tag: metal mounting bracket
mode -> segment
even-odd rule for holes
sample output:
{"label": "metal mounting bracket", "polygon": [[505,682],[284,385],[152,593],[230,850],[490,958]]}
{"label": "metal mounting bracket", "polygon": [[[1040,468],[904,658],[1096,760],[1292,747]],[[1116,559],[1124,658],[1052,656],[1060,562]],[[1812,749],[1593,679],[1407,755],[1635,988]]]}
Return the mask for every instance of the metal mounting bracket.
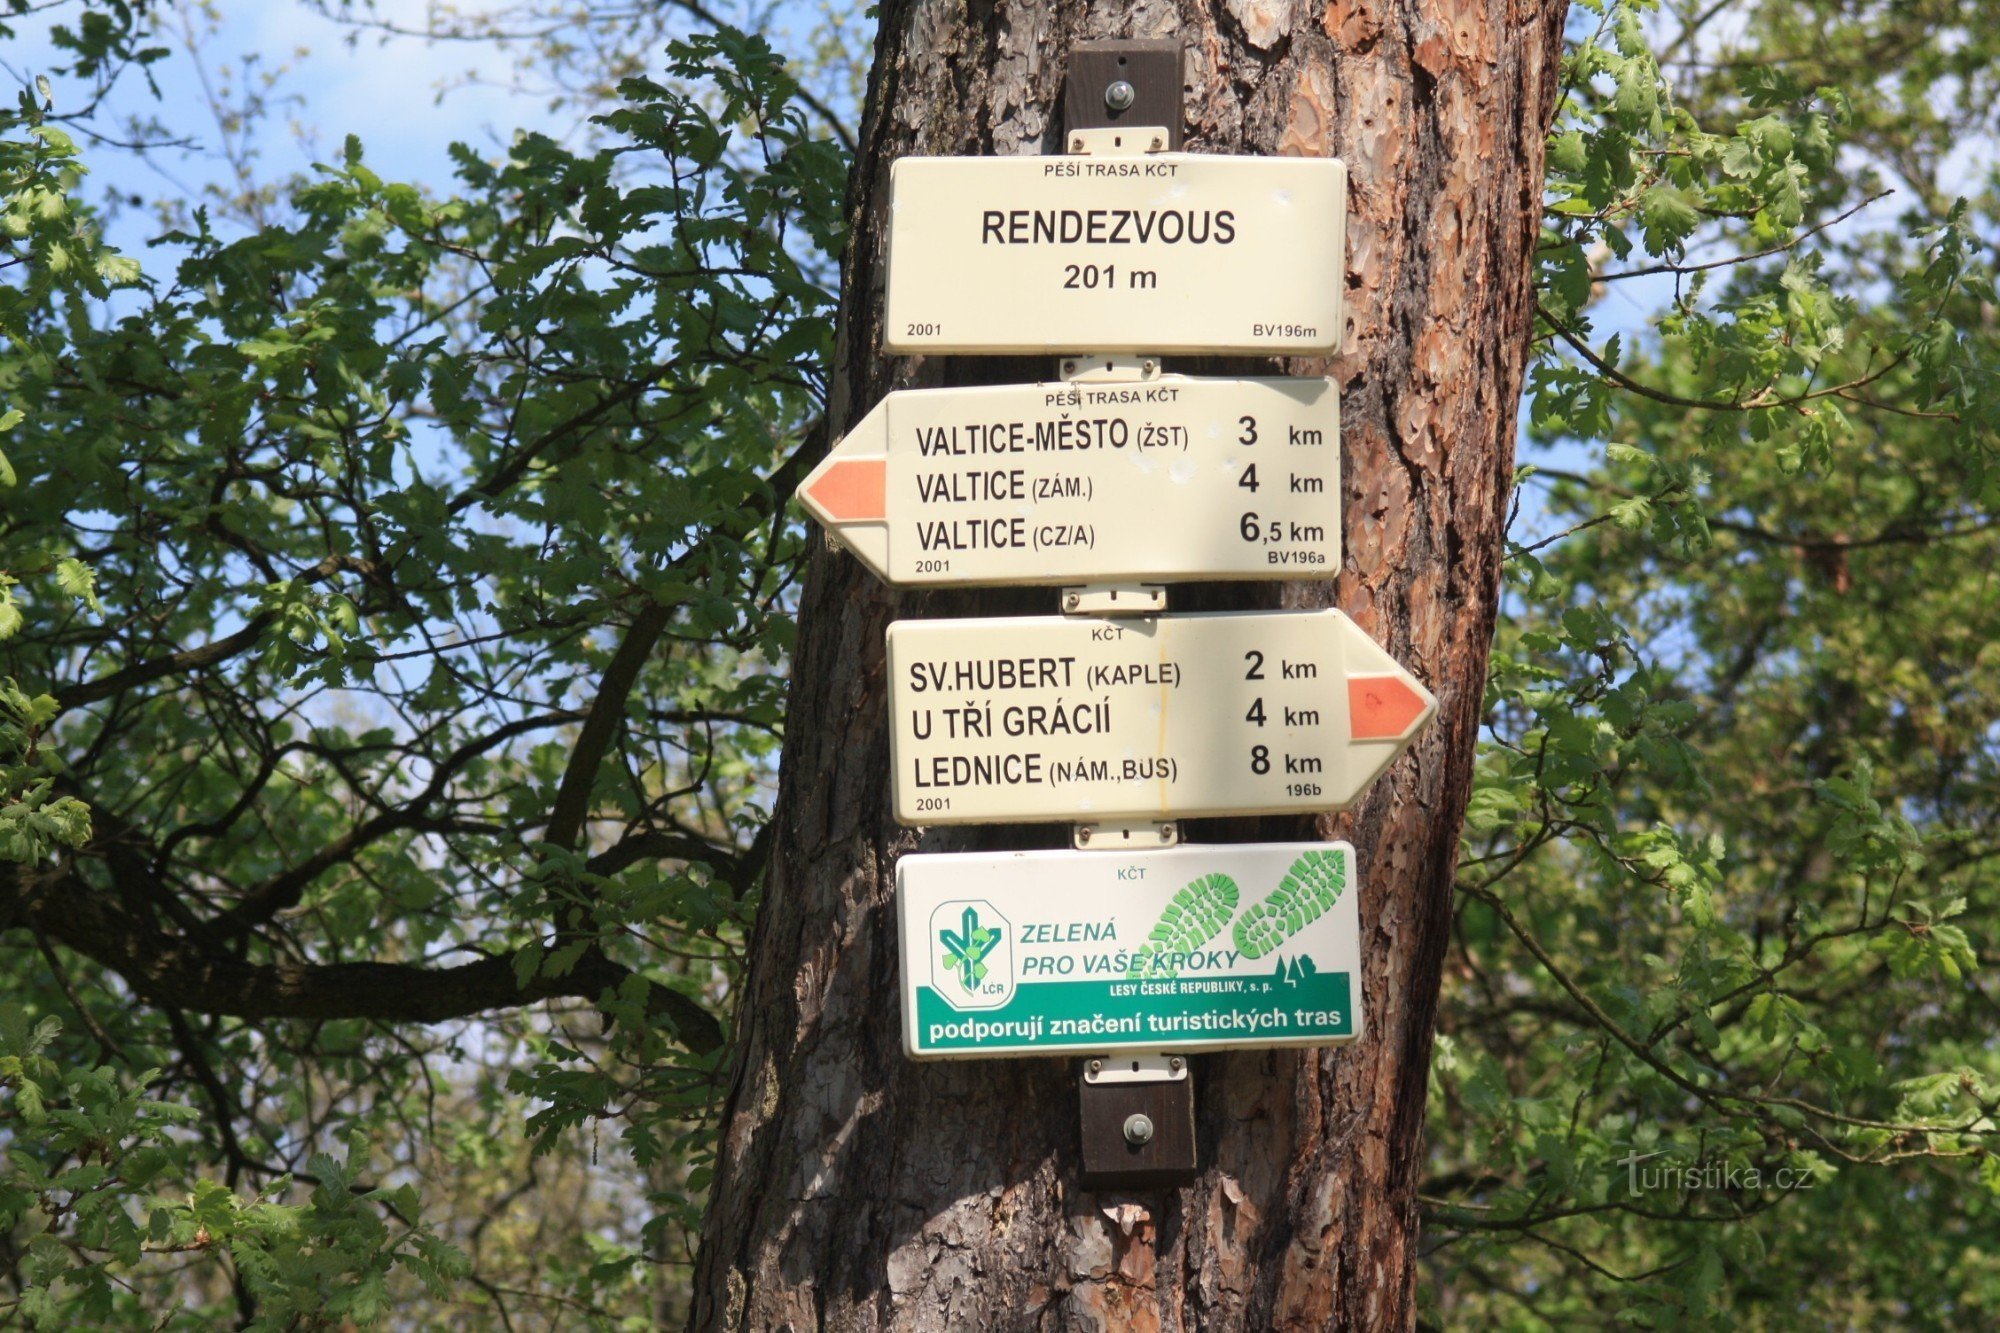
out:
{"label": "metal mounting bracket", "polygon": [[1178,845],[1180,839],[1178,826],[1171,822],[1106,820],[1073,825],[1073,847],[1078,850],[1126,851],[1153,849]]}
{"label": "metal mounting bracket", "polygon": [[1062,589],[1061,608],[1064,614],[1083,616],[1138,616],[1155,615],[1165,611],[1167,604],[1167,592],[1163,585],[1128,583],[1108,583],[1073,586]]}
{"label": "metal mounting bracket", "polygon": [[1171,1188],[1191,1181],[1197,1173],[1193,1112],[1193,1088],[1185,1058],[1162,1053],[1124,1054],[1087,1060],[1079,1084],[1083,1187],[1094,1190]]}
{"label": "metal mounting bracket", "polygon": [[1161,1052],[1126,1053],[1118,1055],[1092,1058],[1085,1063],[1084,1079],[1087,1084],[1142,1083],[1185,1080],[1188,1076],[1186,1057]]}
{"label": "metal mounting bracket", "polygon": [[1137,357],[1130,353],[1080,353],[1065,356],[1059,365],[1063,382],[1086,384],[1144,382],[1161,378],[1161,366],[1158,357]]}
{"label": "metal mounting bracket", "polygon": [[1168,132],[1162,127],[1149,126],[1127,129],[1103,129],[1072,131],[1067,139],[1071,155],[1113,158],[1138,157],[1167,150]]}
{"label": "metal mounting bracket", "polygon": [[1072,146],[1079,133],[1103,128],[1132,134],[1147,131],[1160,133],[1165,141],[1153,151],[1178,151],[1182,146],[1185,94],[1182,45],[1177,39],[1112,39],[1081,42],[1071,48],[1064,86],[1064,126]]}

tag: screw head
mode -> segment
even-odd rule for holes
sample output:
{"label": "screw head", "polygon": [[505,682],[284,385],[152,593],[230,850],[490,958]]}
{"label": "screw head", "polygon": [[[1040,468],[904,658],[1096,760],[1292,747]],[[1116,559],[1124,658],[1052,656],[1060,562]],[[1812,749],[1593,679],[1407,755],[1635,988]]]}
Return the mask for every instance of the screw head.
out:
{"label": "screw head", "polygon": [[1088,843],[1092,837],[1092,829],[1088,826],[1077,828],[1076,835],[1076,841],[1080,844]]}
{"label": "screw head", "polygon": [[1127,110],[1136,103],[1136,90],[1129,81],[1119,80],[1110,84],[1105,90],[1104,99],[1107,108],[1115,112]]}
{"label": "screw head", "polygon": [[1174,1072],[1179,1072],[1184,1068],[1185,1062],[1183,1058],[1179,1057],[1172,1057],[1170,1061],[1170,1069]]}
{"label": "screw head", "polygon": [[1156,370],[1157,362],[1150,360],[1144,361],[1142,367],[1143,373],[1150,375]]}
{"label": "screw head", "polygon": [[1136,1146],[1143,1145],[1151,1141],[1154,1136],[1154,1126],[1150,1118],[1142,1113],[1134,1113],[1125,1120],[1123,1127],[1123,1135],[1128,1142]]}
{"label": "screw head", "polygon": [[1070,149],[1074,152],[1081,152],[1084,146],[1084,140],[1080,137],[1073,137],[1070,142]]}
{"label": "screw head", "polygon": [[1103,1066],[1103,1061],[1099,1059],[1093,1059],[1088,1062],[1088,1070],[1091,1075],[1095,1075],[1101,1073]]}
{"label": "screw head", "polygon": [[1064,605],[1066,609],[1073,610],[1077,609],[1080,605],[1080,596],[1075,593],[1069,593],[1064,596]]}

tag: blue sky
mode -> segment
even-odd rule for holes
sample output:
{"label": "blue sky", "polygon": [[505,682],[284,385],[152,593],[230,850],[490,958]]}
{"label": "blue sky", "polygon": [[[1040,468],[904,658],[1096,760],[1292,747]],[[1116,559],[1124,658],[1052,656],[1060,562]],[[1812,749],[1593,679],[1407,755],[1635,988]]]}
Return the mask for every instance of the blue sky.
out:
{"label": "blue sky", "polygon": [[[357,32],[298,2],[219,5],[212,27],[179,7],[162,12],[158,43],[173,52],[151,68],[161,96],[155,97],[142,78],[128,71],[89,128],[116,136],[127,117],[157,117],[171,132],[195,138],[195,147],[154,149],[150,161],[78,134],[96,185],[146,197],[193,198],[206,187],[227,187],[233,175],[224,147],[232,141],[209,108],[212,93],[240,105],[248,92],[262,94],[271,111],[255,139],[257,176],[280,178],[337,156],[345,135],[359,135],[378,174],[412,181],[444,182],[451,175],[447,146],[462,139],[486,153],[499,153],[515,125],[563,135],[575,129],[575,115],[549,111],[545,101],[512,90],[511,55],[488,44],[434,42]],[[60,62],[46,35],[50,24],[75,17],[65,8],[23,22],[0,56],[7,80],[22,87]],[[94,91],[88,81],[53,78],[57,114],[88,102]],[[135,242],[130,218],[117,223],[113,238],[126,247]],[[383,12],[420,18],[422,4],[386,4]]]}

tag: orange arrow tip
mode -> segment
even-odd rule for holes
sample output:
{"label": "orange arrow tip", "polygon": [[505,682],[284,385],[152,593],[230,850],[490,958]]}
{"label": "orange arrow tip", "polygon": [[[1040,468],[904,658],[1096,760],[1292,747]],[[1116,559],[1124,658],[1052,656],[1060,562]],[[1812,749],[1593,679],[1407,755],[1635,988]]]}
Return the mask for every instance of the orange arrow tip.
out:
{"label": "orange arrow tip", "polygon": [[836,523],[878,521],[886,518],[886,458],[865,458],[834,461],[804,488],[804,495]]}
{"label": "orange arrow tip", "polygon": [[1351,735],[1354,740],[1396,740],[1402,738],[1429,707],[1429,700],[1402,677],[1393,675],[1349,677],[1348,683]]}

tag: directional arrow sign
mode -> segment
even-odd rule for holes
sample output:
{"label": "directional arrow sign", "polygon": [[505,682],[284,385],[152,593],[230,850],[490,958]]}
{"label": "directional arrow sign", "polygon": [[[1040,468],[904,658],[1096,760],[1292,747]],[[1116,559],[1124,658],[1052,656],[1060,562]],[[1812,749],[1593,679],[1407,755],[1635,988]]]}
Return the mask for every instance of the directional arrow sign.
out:
{"label": "directional arrow sign", "polygon": [[805,508],[880,577],[893,584],[1031,584],[1083,580],[1287,578],[1339,569],[1339,407],[1335,384],[1325,379],[1204,380],[1169,376],[1131,384],[1048,384],[893,392],[852,430],[798,489]]}
{"label": "directional arrow sign", "polygon": [[1353,849],[1345,843],[1301,843],[1184,847],[1135,853],[1062,851],[904,856],[896,870],[905,1050],[916,1059],[1141,1050],[1186,1052],[1233,1047],[1322,1046],[1352,1041],[1361,1031],[1360,959]]}
{"label": "directional arrow sign", "polygon": [[1007,821],[1076,821],[1316,811],[1346,808],[1407,744],[1435,709],[1432,695],[1339,611],[1208,614],[1121,619],[1069,617],[898,622],[887,631],[896,816],[912,825]]}
{"label": "directional arrow sign", "polygon": [[1084,351],[1302,353],[1335,351],[1343,336],[1345,168],[1338,160],[1159,153],[1136,157],[904,158],[892,166],[885,345],[891,353]]}

